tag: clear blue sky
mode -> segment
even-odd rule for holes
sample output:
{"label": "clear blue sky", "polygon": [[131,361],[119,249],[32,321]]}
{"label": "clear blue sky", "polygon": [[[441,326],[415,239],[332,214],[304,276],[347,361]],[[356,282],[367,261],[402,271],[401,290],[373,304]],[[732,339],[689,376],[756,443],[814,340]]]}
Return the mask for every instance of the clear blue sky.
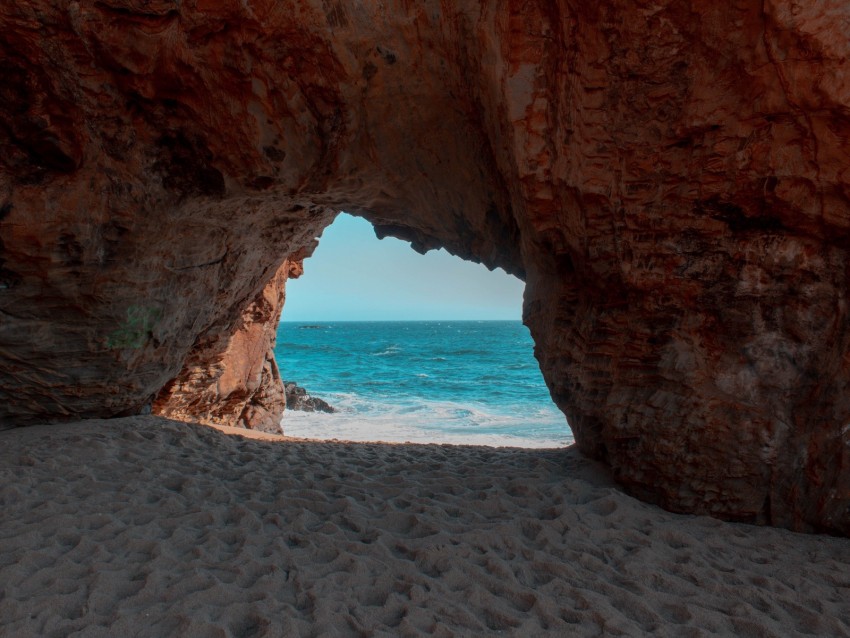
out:
{"label": "clear blue sky", "polygon": [[482,265],[464,261],[441,250],[419,255],[407,243],[393,238],[378,240],[371,225],[367,221],[342,213],[324,233],[313,256],[304,261],[305,274],[287,283],[287,295],[282,321],[414,320],[467,319],[500,319],[520,320],[524,283],[501,270],[489,271]]}

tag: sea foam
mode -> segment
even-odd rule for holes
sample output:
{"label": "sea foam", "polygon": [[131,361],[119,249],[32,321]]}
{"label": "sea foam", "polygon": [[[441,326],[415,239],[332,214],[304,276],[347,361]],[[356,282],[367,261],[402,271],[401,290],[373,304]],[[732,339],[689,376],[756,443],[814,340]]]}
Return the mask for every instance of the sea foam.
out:
{"label": "sea foam", "polygon": [[278,337],[277,357],[285,379],[298,382],[312,394],[326,400],[339,410],[334,414],[286,412],[282,424],[285,434],[298,437],[360,441],[423,442],[545,448],[567,446],[574,441],[563,414],[553,405],[532,352],[533,345],[526,328],[519,322],[339,322],[305,330],[282,322]]}

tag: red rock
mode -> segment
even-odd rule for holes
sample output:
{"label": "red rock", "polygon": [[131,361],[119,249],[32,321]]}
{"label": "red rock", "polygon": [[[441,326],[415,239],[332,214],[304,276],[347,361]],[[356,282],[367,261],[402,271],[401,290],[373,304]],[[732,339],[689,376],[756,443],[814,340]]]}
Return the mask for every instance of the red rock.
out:
{"label": "red rock", "polygon": [[219,425],[238,426],[270,432],[281,433],[281,420],[286,401],[283,383],[274,356],[274,349],[278,324],[285,299],[285,283],[289,277],[297,278],[303,271],[301,259],[304,255],[299,254],[297,261],[285,260],[269,283],[245,310],[232,332],[219,333],[209,340],[196,342],[180,373],[159,392],[153,404],[153,412],[166,417]]}
{"label": "red rock", "polygon": [[[138,411],[208,348],[238,341],[244,311],[263,291],[286,256],[309,244],[340,208],[366,216],[380,233],[409,239],[417,250],[439,247],[526,278],[525,314],[548,385],[586,453],[609,463],[627,490],[668,508],[801,529],[850,533],[850,423],[847,280],[850,185],[850,77],[846,3],[678,3],[482,2],[369,3],[89,0],[67,3],[32,0],[0,6],[0,239],[0,421],[18,423]],[[257,359],[232,368],[257,371],[266,351],[258,347]],[[185,406],[193,399],[171,393],[168,402]]]}

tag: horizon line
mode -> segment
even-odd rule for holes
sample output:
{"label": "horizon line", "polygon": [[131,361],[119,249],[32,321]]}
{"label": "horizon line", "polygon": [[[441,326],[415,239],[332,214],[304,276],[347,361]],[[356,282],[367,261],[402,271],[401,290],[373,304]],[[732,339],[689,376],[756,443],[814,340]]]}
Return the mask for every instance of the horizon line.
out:
{"label": "horizon line", "polygon": [[279,323],[372,323],[392,323],[415,322],[494,322],[514,321],[522,322],[522,319],[495,319],[491,318],[485,319],[468,319],[470,318],[454,319],[450,318],[444,319],[321,319],[305,320],[287,319],[281,318]]}

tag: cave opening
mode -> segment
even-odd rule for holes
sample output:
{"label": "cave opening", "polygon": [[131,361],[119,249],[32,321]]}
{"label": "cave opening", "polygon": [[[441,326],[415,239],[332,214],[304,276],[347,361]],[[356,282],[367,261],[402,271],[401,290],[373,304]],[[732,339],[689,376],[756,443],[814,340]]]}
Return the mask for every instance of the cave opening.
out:
{"label": "cave opening", "polygon": [[[390,237],[379,241],[369,221],[343,213],[324,232],[316,252],[304,263],[304,275],[287,283],[287,297],[278,331],[275,357],[288,390],[288,403],[282,423],[286,435],[309,438],[366,441],[503,445],[544,448],[570,445],[574,440],[562,412],[553,404],[534,355],[532,338],[521,320],[523,283],[511,275],[457,258],[442,250],[418,254],[407,243]],[[326,413],[323,402],[335,410]]]}

